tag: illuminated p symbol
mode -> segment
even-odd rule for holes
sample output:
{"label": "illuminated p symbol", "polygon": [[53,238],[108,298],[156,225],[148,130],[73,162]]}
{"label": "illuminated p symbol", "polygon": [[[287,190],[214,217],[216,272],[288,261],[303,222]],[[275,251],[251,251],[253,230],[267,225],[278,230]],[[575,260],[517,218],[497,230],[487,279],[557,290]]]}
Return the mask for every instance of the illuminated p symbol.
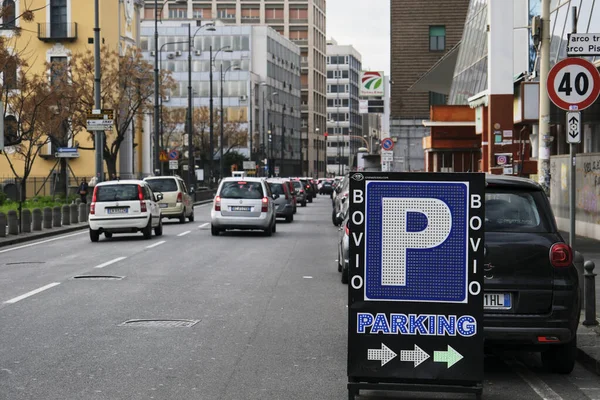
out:
{"label": "illuminated p symbol", "polygon": [[426,249],[440,246],[448,237],[452,227],[452,214],[447,204],[439,199],[429,198],[384,198],[382,200],[382,263],[381,284],[392,286],[406,286],[407,256],[407,249]]}

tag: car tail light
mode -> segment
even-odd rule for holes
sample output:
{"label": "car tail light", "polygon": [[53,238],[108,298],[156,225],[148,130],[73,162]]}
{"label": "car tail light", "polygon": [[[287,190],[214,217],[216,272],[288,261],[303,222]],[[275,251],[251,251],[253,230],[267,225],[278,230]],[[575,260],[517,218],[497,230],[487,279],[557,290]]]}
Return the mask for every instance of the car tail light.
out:
{"label": "car tail light", "polygon": [[555,267],[568,267],[572,264],[573,258],[573,253],[571,247],[564,243],[556,243],[551,247],[550,254],[550,258],[551,264]]}
{"label": "car tail light", "polygon": [[147,212],[147,208],[146,204],[144,200],[143,190],[141,186],[139,184],[138,186],[138,195],[140,203],[140,208],[141,212]]}
{"label": "car tail light", "polygon": [[555,343],[560,342],[560,339],[558,337],[552,336],[539,336],[538,338],[538,342],[543,343]]}
{"label": "car tail light", "polygon": [[345,198],[348,198],[349,197],[349,193],[347,192],[345,192],[344,195]]}
{"label": "car tail light", "polygon": [[345,227],[345,233],[348,237],[349,235],[349,229],[348,222]]}
{"label": "car tail light", "polygon": [[92,199],[92,201],[90,205],[90,214],[95,215],[95,202],[96,204],[98,186],[97,185],[94,189]]}
{"label": "car tail light", "polygon": [[267,197],[263,197],[262,200],[262,205],[261,212],[268,212],[268,199]]}
{"label": "car tail light", "polygon": [[304,191],[305,190],[301,189],[300,188],[299,193],[304,193]]}
{"label": "car tail light", "polygon": [[215,201],[214,207],[215,211],[221,211],[221,200],[220,196],[217,196],[216,195],[214,203]]}

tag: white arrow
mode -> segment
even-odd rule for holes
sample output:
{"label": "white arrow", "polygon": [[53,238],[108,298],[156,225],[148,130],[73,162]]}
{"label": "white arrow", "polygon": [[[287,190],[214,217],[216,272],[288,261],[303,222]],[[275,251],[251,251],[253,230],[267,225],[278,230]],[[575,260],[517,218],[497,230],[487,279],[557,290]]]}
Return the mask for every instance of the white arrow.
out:
{"label": "white arrow", "polygon": [[415,344],[414,346],[414,350],[402,350],[400,357],[401,361],[405,361],[414,362],[414,366],[415,368],[431,356],[428,354]]}
{"label": "white arrow", "polygon": [[381,361],[381,366],[383,366],[398,355],[390,349],[383,343],[381,349],[368,349],[368,360]]}

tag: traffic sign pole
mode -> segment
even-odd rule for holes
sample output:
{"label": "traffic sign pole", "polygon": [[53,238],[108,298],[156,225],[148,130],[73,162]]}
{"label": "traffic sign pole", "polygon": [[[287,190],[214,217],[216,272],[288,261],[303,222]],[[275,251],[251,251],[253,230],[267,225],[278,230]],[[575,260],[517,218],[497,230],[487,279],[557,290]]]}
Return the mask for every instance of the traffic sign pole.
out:
{"label": "traffic sign pole", "polygon": [[[576,159],[575,155],[576,151],[576,143],[581,143],[581,113],[579,112],[573,113],[567,112],[567,141],[571,138],[570,146],[569,163],[570,182],[569,187],[569,222],[570,226],[569,233],[569,244],[574,252],[575,251],[576,225]],[[577,7],[575,6],[571,8],[572,20],[572,33],[577,33]]]}

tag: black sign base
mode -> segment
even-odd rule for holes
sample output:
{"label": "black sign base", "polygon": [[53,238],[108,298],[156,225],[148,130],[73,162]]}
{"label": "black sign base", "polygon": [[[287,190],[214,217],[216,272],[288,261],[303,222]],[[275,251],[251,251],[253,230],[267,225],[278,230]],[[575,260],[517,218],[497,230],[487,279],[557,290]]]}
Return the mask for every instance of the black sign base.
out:
{"label": "black sign base", "polygon": [[470,386],[431,384],[416,384],[404,383],[382,382],[372,382],[368,383],[360,382],[349,382],[347,386],[349,391],[348,396],[348,400],[355,400],[355,396],[358,396],[360,390],[396,391],[419,392],[434,392],[457,393],[470,393],[474,394],[476,400],[481,400],[483,392],[483,384],[477,384]]}

